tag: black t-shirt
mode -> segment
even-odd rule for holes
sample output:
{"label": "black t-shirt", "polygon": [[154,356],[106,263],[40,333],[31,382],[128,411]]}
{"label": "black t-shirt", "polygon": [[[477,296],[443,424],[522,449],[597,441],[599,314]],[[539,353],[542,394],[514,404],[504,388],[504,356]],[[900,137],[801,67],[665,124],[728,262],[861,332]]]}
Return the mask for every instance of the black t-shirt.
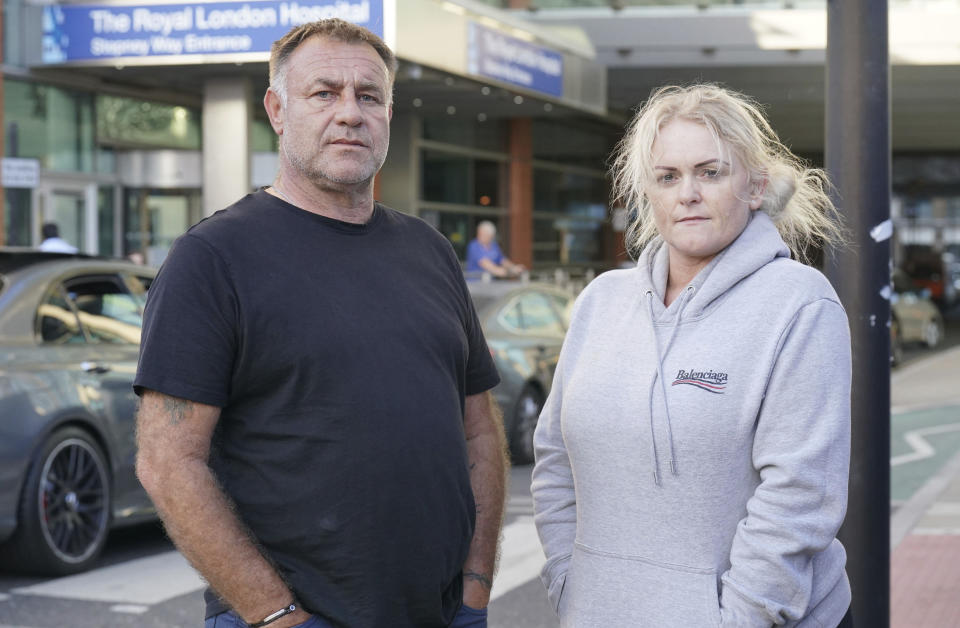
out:
{"label": "black t-shirt", "polygon": [[[463,425],[464,396],[486,391],[499,381],[452,247],[440,233],[422,221],[377,204],[370,222],[358,226],[306,212],[261,191],[195,225],[175,243],[149,291],[136,386],[223,408],[212,442],[210,465],[243,520],[291,586],[304,608],[342,627],[440,627],[449,625],[462,599],[461,571],[474,529],[475,506],[469,480]],[[208,594],[207,616],[225,609],[215,595]]]}

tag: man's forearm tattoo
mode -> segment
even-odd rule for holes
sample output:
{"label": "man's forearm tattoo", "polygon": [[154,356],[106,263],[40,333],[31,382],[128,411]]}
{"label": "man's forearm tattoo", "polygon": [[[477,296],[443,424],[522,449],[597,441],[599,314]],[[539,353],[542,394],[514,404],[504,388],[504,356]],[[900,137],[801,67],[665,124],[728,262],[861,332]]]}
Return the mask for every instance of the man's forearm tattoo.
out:
{"label": "man's forearm tattoo", "polygon": [[465,579],[473,580],[478,582],[482,585],[488,590],[492,589],[492,581],[489,575],[485,574],[478,573],[473,571],[465,571],[463,575]]}
{"label": "man's forearm tattoo", "polygon": [[164,397],[164,404],[165,410],[169,413],[171,424],[175,425],[183,421],[187,410],[191,407],[191,402],[186,400],[168,397]]}

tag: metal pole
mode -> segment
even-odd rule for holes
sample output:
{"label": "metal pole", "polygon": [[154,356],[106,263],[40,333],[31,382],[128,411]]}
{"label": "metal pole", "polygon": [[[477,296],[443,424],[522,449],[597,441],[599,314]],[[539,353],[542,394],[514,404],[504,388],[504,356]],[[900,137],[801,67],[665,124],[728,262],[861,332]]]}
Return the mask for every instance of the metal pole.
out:
{"label": "metal pole", "polygon": [[851,326],[853,349],[852,438],[849,506],[840,537],[848,552],[847,567],[853,591],[852,613],[856,626],[889,627],[890,441],[890,333],[889,326],[891,153],[890,148],[890,80],[887,0],[827,0],[826,127],[825,166],[836,187],[835,201],[846,220],[853,246],[828,252],[827,273],[847,310]]}

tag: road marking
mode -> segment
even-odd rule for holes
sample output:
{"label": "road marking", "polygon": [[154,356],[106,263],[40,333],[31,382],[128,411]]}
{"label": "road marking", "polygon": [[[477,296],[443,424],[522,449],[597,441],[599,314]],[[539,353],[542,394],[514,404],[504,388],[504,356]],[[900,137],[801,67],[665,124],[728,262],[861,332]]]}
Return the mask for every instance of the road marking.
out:
{"label": "road marking", "polygon": [[150,607],[144,605],[122,604],[111,606],[110,611],[118,613],[133,614],[139,615],[148,611]]}
{"label": "road marking", "polygon": [[12,593],[89,601],[111,602],[123,604],[152,605],[205,588],[205,583],[179,552],[169,551],[160,554],[90,571],[86,573],[51,580],[34,585],[13,589]]}
{"label": "road marking", "polygon": [[960,450],[937,472],[929,478],[891,518],[890,525],[890,546],[891,552],[921,520],[927,511],[944,492],[954,478],[960,475]]}
{"label": "road marking", "polygon": [[506,506],[506,515],[526,515],[530,516],[534,515],[532,498],[529,496],[518,496],[514,495],[509,497]]}
{"label": "road marking", "polygon": [[960,536],[960,527],[917,527],[909,532],[913,535],[936,536]]}
{"label": "road marking", "polygon": [[936,450],[926,439],[926,437],[941,434],[955,432],[960,432],[960,423],[949,424],[923,428],[906,432],[903,436],[903,438],[913,450],[912,452],[892,457],[890,462],[891,466],[896,466],[929,458],[936,454]]}
{"label": "road marking", "polygon": [[960,515],[960,502],[954,502],[941,501],[934,503],[928,510],[926,514],[936,516],[945,516]]}
{"label": "road marking", "polygon": [[490,597],[491,601],[532,580],[538,576],[545,561],[532,516],[523,516],[503,528],[500,568],[494,582]]}
{"label": "road marking", "polygon": [[[11,593],[67,599],[115,603],[111,610],[119,613],[140,614],[149,610],[149,606],[202,589],[206,584],[178,551],[168,551],[160,554],[90,571],[85,573],[51,580],[29,586],[12,589]],[[545,561],[532,516],[521,516],[504,527],[500,566],[491,594],[491,601],[537,578]]]}

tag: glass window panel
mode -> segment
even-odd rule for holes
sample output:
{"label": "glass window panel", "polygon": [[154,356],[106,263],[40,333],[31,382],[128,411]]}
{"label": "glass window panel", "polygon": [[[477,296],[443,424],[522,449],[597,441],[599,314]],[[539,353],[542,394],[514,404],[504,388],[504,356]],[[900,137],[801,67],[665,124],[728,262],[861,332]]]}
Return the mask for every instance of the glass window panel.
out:
{"label": "glass window panel", "polygon": [[956,221],[960,220],[960,196],[955,196],[947,199],[946,210],[946,217]]}
{"label": "glass window panel", "polygon": [[114,144],[140,146],[150,146],[198,150],[201,144],[200,111],[182,106],[103,94],[97,96],[97,136],[99,142]]}
{"label": "glass window panel", "polygon": [[434,151],[424,150],[422,160],[422,200],[461,204],[471,203],[470,178],[470,158]]}
{"label": "glass window panel", "polygon": [[622,129],[609,125],[592,124],[584,121],[538,119],[533,121],[532,129],[534,158],[538,160],[550,161],[562,164],[594,169],[602,171],[609,155],[612,151],[617,140],[622,133]]}
{"label": "glass window panel", "polygon": [[501,152],[506,151],[506,127],[503,122],[496,120],[489,120],[482,122],[455,119],[436,116],[428,116],[423,119],[423,135],[424,139],[465,147]]}
{"label": "glass window panel", "polygon": [[933,205],[930,199],[926,198],[911,198],[905,200],[903,206],[904,218],[931,218],[933,215]]}
{"label": "glass window panel", "polygon": [[92,172],[94,168],[94,130],[92,97],[88,94],[46,85],[6,79],[4,83],[4,101],[7,142],[7,156],[37,158],[45,169],[56,171]]}
{"label": "glass window panel", "polygon": [[534,261],[564,264],[576,264],[600,261],[602,223],[598,221],[572,218],[534,218]]}
{"label": "glass window panel", "polygon": [[4,193],[6,204],[4,219],[4,231],[7,245],[14,246],[28,246],[32,245],[31,220],[31,189],[5,188]]}
{"label": "glass window panel", "polygon": [[54,191],[51,196],[52,207],[46,210],[46,221],[52,221],[58,225],[60,237],[65,241],[83,251],[84,249],[85,201],[83,194],[78,192],[64,192]]}
{"label": "glass window panel", "polygon": [[562,213],[603,219],[606,215],[607,189],[606,182],[603,178],[587,176],[583,174],[564,172],[539,168],[534,170],[534,212]]}
{"label": "glass window panel", "polygon": [[469,242],[473,237],[470,230],[472,219],[471,215],[458,213],[444,212],[438,212],[438,230],[448,238],[453,246],[459,260],[465,260],[466,254],[466,249]]}
{"label": "glass window panel", "polygon": [[116,255],[115,244],[115,233],[114,188],[111,186],[100,186],[98,190],[98,250],[101,255],[106,255],[111,256]]}
{"label": "glass window panel", "polygon": [[100,145],[97,149],[97,172],[105,174],[110,174],[116,172],[116,154],[113,147]]}
{"label": "glass window panel", "polygon": [[477,159],[474,163],[474,173],[475,187],[473,204],[484,206],[500,206],[500,201],[501,176],[503,171],[503,167],[500,162],[481,160]]}
{"label": "glass window panel", "polygon": [[67,287],[68,296],[75,305],[79,319],[91,342],[118,344],[139,344],[142,324],[140,303],[124,289],[119,281],[104,279],[92,279],[70,282]]}
{"label": "glass window panel", "polygon": [[191,205],[192,199],[189,194],[170,190],[132,190],[125,190],[124,222],[125,228],[124,255],[140,252],[148,265],[157,266],[161,264],[174,240],[187,230],[191,223]]}

